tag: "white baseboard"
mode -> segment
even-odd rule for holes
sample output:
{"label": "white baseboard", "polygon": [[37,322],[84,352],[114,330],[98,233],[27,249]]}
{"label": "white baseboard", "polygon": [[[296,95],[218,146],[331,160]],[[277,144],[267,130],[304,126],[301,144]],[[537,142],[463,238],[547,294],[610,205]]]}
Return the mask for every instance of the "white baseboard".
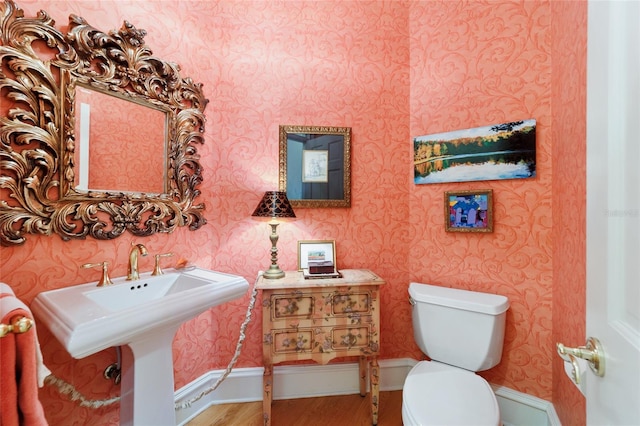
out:
{"label": "white baseboard", "polygon": [[[325,365],[274,366],[274,399],[285,399],[352,394],[359,392],[358,363],[336,363]],[[215,391],[210,392],[189,406],[176,411],[176,420],[178,425],[184,425],[211,405],[229,403],[262,401],[263,367],[234,369]],[[505,424],[523,425],[560,426],[560,422],[554,409],[550,402],[518,392],[502,386],[493,386]],[[384,391],[401,390],[408,372],[418,361],[406,359],[379,360],[380,370],[380,390]],[[224,371],[216,370],[207,373],[175,392],[176,404],[181,405],[203,393],[213,386]]]}
{"label": "white baseboard", "polygon": [[502,420],[506,424],[526,426],[562,426],[554,407],[551,402],[519,392],[506,387],[492,384],[492,387],[497,398]]}

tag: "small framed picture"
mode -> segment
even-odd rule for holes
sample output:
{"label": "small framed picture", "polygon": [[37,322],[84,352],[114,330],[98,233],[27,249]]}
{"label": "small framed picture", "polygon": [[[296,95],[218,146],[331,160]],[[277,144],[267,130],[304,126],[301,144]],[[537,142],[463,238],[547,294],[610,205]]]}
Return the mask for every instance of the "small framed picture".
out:
{"label": "small framed picture", "polygon": [[466,190],[464,191],[449,191],[445,192],[445,226],[447,232],[493,232],[493,190]]}
{"label": "small framed picture", "polygon": [[329,174],[328,171],[328,150],[303,150],[302,177],[302,182],[308,183],[312,182],[321,183],[327,183]]}
{"label": "small framed picture", "polygon": [[331,261],[335,269],[336,259],[335,240],[302,240],[298,242],[298,270],[308,269],[310,260],[312,262],[322,262]]}

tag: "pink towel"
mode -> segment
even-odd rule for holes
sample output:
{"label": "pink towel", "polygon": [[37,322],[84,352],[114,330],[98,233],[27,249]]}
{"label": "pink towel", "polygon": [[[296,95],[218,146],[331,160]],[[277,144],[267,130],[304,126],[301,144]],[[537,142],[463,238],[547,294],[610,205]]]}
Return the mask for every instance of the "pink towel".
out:
{"label": "pink towel", "polygon": [[[0,425],[5,426],[46,426],[47,424],[42,406],[38,398],[38,376],[39,364],[38,359],[39,347],[35,327],[24,333],[10,333],[0,339]],[[10,324],[12,318],[16,316],[23,316],[33,319],[32,313],[13,293],[13,291],[4,283],[0,288],[0,321],[4,324]]]}

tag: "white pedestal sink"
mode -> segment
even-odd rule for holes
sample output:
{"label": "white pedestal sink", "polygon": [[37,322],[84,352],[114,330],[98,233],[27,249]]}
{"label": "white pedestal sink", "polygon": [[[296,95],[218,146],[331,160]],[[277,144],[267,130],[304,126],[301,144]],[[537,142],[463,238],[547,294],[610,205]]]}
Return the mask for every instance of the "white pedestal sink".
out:
{"label": "white pedestal sink", "polygon": [[140,280],[126,281],[125,277],[114,279],[114,285],[97,287],[95,282],[40,293],[33,301],[31,309],[41,322],[45,323],[54,335],[74,358],[79,359],[113,346],[122,346],[122,370],[120,415],[121,425],[148,426],[175,426],[174,391],[172,344],[175,333],[182,323],[195,317],[209,308],[243,296],[249,288],[248,282],[242,277],[212,271],[200,268],[191,268],[184,270],[168,270],[164,275],[156,276],[141,273]]}

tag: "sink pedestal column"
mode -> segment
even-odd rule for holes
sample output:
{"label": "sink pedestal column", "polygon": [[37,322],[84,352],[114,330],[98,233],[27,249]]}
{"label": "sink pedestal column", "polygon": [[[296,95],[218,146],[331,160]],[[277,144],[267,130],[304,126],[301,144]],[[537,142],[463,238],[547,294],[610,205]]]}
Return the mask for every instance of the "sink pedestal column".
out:
{"label": "sink pedestal column", "polygon": [[175,417],[174,377],[173,369],[172,346],[173,339],[178,327],[169,327],[149,333],[143,338],[122,348],[122,370],[121,391],[120,426],[175,426],[176,422]]}

